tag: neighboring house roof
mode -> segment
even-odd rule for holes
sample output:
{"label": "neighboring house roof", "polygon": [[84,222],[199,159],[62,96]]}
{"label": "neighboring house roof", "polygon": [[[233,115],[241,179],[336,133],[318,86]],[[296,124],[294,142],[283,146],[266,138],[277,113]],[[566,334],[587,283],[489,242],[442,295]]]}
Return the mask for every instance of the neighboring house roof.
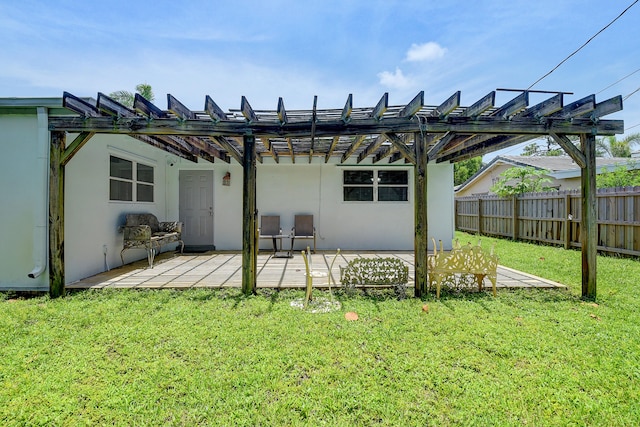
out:
{"label": "neighboring house roof", "polygon": [[[461,190],[471,185],[499,163],[511,165],[515,167],[532,167],[539,170],[546,170],[550,171],[549,176],[558,179],[565,179],[580,176],[581,170],[571,157],[567,156],[497,156],[484,166],[474,175],[464,183],[455,188],[456,192]],[[627,165],[627,169],[640,169],[640,165],[636,159],[614,157],[612,158],[600,157],[596,159],[596,173],[601,173],[604,171],[610,171],[619,165]]]}

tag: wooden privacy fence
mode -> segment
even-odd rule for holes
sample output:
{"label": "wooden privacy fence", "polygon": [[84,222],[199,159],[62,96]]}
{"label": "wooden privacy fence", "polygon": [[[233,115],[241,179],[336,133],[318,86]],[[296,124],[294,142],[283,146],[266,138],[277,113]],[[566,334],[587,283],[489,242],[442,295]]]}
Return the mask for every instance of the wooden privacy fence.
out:
{"label": "wooden privacy fence", "polygon": [[[494,195],[468,196],[455,199],[455,221],[457,230],[474,233],[540,242],[548,244],[559,245],[565,248],[580,247],[581,195],[579,190],[570,191],[537,193],[530,193],[510,198],[502,198]],[[598,189],[597,204],[598,250],[618,254],[640,256],[640,187]]]}

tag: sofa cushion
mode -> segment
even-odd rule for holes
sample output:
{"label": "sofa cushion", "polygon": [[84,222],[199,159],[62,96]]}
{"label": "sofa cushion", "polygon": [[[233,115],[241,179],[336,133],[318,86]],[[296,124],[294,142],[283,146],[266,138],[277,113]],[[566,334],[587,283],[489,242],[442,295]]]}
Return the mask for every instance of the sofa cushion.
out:
{"label": "sofa cushion", "polygon": [[156,216],[152,214],[126,214],[126,226],[130,226],[149,225],[151,229],[152,234],[160,231],[160,226],[158,220]]}

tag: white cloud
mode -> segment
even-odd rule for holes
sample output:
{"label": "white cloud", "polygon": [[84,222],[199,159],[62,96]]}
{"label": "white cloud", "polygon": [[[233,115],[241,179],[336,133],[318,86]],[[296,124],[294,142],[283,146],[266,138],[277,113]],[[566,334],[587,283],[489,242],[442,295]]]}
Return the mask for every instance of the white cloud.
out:
{"label": "white cloud", "polygon": [[382,85],[394,88],[400,89],[405,88],[411,85],[410,79],[406,77],[400,69],[397,67],[394,73],[388,71],[384,71],[378,74],[379,81]]}
{"label": "white cloud", "polygon": [[443,57],[446,53],[448,49],[441,47],[438,43],[432,42],[428,42],[423,44],[412,44],[410,49],[407,51],[406,60],[411,62],[420,61],[430,61],[438,59]]}

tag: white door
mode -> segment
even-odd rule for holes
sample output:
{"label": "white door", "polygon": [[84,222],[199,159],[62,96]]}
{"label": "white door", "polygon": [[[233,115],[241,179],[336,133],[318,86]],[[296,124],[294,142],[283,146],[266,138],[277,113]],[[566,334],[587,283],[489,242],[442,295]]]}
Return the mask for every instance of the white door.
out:
{"label": "white door", "polygon": [[203,249],[214,249],[214,232],[213,228],[214,222],[213,199],[213,171],[209,170],[182,170],[179,174],[179,217],[183,224],[183,231],[182,235],[185,245],[199,247]]}

